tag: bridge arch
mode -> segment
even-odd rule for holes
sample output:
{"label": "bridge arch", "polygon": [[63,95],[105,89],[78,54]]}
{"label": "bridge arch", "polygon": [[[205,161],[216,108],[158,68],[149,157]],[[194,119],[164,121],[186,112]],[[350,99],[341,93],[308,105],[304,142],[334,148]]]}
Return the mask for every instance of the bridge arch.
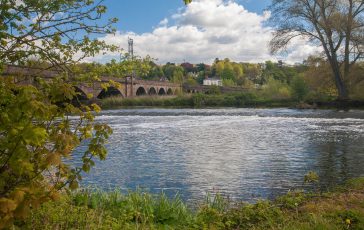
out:
{"label": "bridge arch", "polygon": [[146,92],[145,88],[141,86],[141,87],[138,88],[136,92],[136,96],[141,96],[146,95]]}
{"label": "bridge arch", "polygon": [[74,89],[76,93],[76,98],[74,98],[74,100],[78,100],[80,101],[86,100],[90,99],[88,98],[86,93],[80,88],[76,86],[73,86]]}
{"label": "bridge arch", "polygon": [[102,91],[98,94],[97,98],[99,99],[103,99],[109,97],[124,97],[122,93],[121,94],[120,90],[114,87],[109,87],[106,89],[102,89]]}
{"label": "bridge arch", "polygon": [[151,95],[156,95],[157,93],[156,89],[153,87],[152,86],[149,90],[148,94]]}
{"label": "bridge arch", "polygon": [[167,91],[167,95],[173,95],[173,91],[170,87]]}
{"label": "bridge arch", "polygon": [[166,92],[164,88],[160,88],[158,94],[159,95],[166,95]]}

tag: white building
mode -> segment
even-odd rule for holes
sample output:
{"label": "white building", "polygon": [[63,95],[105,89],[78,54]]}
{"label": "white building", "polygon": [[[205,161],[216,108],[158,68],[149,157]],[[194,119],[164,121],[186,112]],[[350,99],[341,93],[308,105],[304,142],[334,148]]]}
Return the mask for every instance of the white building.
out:
{"label": "white building", "polygon": [[207,78],[209,79],[204,79],[203,84],[203,85],[210,86],[223,86],[222,80],[217,78]]}

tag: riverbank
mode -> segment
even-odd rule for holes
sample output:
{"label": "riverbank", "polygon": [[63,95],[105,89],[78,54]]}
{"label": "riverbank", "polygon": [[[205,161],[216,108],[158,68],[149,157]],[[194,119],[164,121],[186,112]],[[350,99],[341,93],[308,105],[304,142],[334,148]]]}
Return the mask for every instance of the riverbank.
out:
{"label": "riverbank", "polygon": [[198,94],[160,97],[150,97],[150,96],[130,98],[124,98],[112,97],[97,101],[102,109],[115,109],[127,107],[162,107],[185,108],[229,107],[244,108],[275,108],[280,107],[304,109],[364,109],[364,101],[354,101],[350,100],[346,101],[328,100],[310,100],[299,102],[290,98],[267,98],[261,97],[254,93],[236,93],[234,94]]}
{"label": "riverbank", "polygon": [[357,178],[349,181],[344,185],[326,193],[304,193],[299,191],[291,192],[272,201],[260,201],[255,204],[236,203],[218,196],[214,198],[208,197],[195,209],[190,209],[178,196],[173,199],[169,199],[164,195],[154,196],[150,194],[141,192],[134,192],[124,195],[117,191],[107,193],[102,191],[92,192],[84,192],[80,191],[72,194],[62,196],[59,201],[45,204],[40,209],[33,211],[31,216],[23,223],[16,223],[23,229],[364,229],[364,178]]}
{"label": "riverbank", "polygon": [[122,98],[112,97],[101,100],[97,102],[101,107],[103,109],[113,109],[125,107],[164,107],[193,108],[216,107],[293,107],[296,103],[289,99],[278,99],[274,100],[259,98],[253,93],[240,93],[238,94],[210,94],[212,95],[204,94],[196,94],[182,95],[174,97],[150,97],[150,96],[130,98]]}

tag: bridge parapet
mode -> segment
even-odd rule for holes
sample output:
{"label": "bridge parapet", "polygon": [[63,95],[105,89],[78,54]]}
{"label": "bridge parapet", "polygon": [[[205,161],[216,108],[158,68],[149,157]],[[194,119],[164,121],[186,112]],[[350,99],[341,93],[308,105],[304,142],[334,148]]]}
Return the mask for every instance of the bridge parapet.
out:
{"label": "bridge parapet", "polygon": [[[114,76],[104,76],[106,75],[100,77],[100,81],[88,81],[75,83],[74,87],[81,93],[86,94],[93,94],[94,99],[99,98],[104,98],[110,96],[132,97],[136,96],[147,95],[174,95],[181,90],[181,85],[165,81],[154,81],[142,80],[137,78],[133,80],[133,84],[131,83],[131,79],[123,77],[119,78]],[[47,79],[51,79],[55,77],[60,75],[63,71],[51,70],[45,70],[37,68],[17,66],[15,65],[6,65],[4,70],[1,74],[4,76],[29,77],[27,81],[22,81],[26,84],[34,84],[34,77],[41,77]],[[102,87],[102,83],[109,82],[112,81],[116,82],[120,84],[119,86],[111,86],[106,90]],[[138,90],[143,93],[139,94],[138,95]]]}
{"label": "bridge parapet", "polygon": [[2,75],[9,76],[24,76],[35,77],[52,78],[60,75],[61,73],[61,71],[53,70],[47,70],[39,68],[29,67],[25,67],[14,65],[6,65],[5,64],[4,69],[1,73]]}

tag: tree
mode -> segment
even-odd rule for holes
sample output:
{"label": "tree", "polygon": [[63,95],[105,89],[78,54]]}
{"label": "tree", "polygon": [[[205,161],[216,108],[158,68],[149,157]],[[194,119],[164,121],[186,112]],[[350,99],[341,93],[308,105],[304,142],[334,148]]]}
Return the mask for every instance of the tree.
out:
{"label": "tree", "polygon": [[348,91],[347,84],[351,69],[358,60],[364,57],[364,19],[363,15],[364,9],[364,0],[273,0],[271,7],[272,15],[272,19],[278,26],[273,38],[270,43],[271,51],[274,53],[286,48],[290,41],[296,37],[302,37],[308,39],[311,43],[320,44],[330,65],[338,93],[338,98],[343,100],[348,98]]}
{"label": "tree", "polygon": [[308,87],[306,83],[302,77],[300,76],[295,76],[292,80],[291,84],[290,85],[292,90],[293,98],[299,101],[303,100],[306,95],[307,95],[308,91]]}
{"label": "tree", "polygon": [[173,72],[172,78],[172,82],[175,83],[177,83],[182,84],[184,80],[184,76],[183,72],[184,72],[182,67],[179,66],[175,68]]}
{"label": "tree", "polygon": [[183,63],[180,65],[184,70],[186,73],[195,72],[196,72],[196,69],[193,64],[186,62],[184,63]]}
{"label": "tree", "polygon": [[172,63],[169,62],[165,64],[162,68],[166,78],[170,80],[172,79],[174,70],[176,69],[176,65],[173,63]]}
{"label": "tree", "polygon": [[234,74],[236,78],[241,78],[243,75],[243,68],[241,64],[235,63],[233,65]]}
{"label": "tree", "polygon": [[214,63],[214,67],[216,70],[216,74],[218,77],[222,77],[221,76],[223,72],[225,67],[225,63],[222,61],[218,61],[220,62]]}
{"label": "tree", "polygon": [[286,74],[283,71],[283,67],[279,67],[278,63],[274,63],[270,61],[267,61],[266,63],[266,67],[263,72],[263,78],[266,80],[270,78],[271,77],[276,80],[280,81],[283,83],[287,83],[288,81]]}
{"label": "tree", "polygon": [[230,80],[235,81],[234,71],[233,70],[231,66],[232,65],[226,65],[221,74],[221,79],[226,80]]}
{"label": "tree", "polygon": [[119,62],[113,59],[111,62],[106,64],[105,72],[102,74],[106,74],[111,75],[115,77],[123,77],[130,76],[133,74],[138,77],[145,77],[149,74],[152,69],[151,65],[151,61],[152,59],[148,56],[144,57],[146,58],[137,57],[133,57],[133,59],[127,57],[123,60]]}
{"label": "tree", "polygon": [[86,57],[91,56],[108,49],[115,50],[116,47],[107,45],[105,42],[97,39],[90,39],[90,34],[98,34],[111,33],[114,31],[111,25],[118,20],[114,18],[109,20],[106,24],[100,25],[95,23],[106,11],[106,7],[101,4],[101,2],[95,3],[91,0],[82,0],[48,1],[44,0],[36,1],[2,0],[0,3],[0,21],[2,22],[0,28],[0,63],[24,64],[31,57],[47,62],[52,66],[62,67],[65,68],[67,64],[76,63]]}
{"label": "tree", "polygon": [[332,77],[332,73],[330,65],[323,57],[311,56],[304,61],[304,63],[307,67],[307,69],[304,73],[304,79],[309,88],[314,95],[315,99],[319,99],[325,97],[335,98],[338,95],[334,80]]}
{"label": "tree", "polygon": [[244,74],[245,78],[246,78],[255,83],[256,84],[263,84],[262,73],[262,68],[258,67],[260,66],[256,64],[249,64],[245,63],[243,64]]}
{"label": "tree", "polygon": [[164,78],[164,74],[163,70],[161,66],[157,66],[153,67],[149,75],[149,77],[151,77],[153,79],[157,80],[162,79]]}
{"label": "tree", "polygon": [[[79,93],[72,85],[73,77],[69,78],[67,72],[60,71],[60,77],[45,81],[39,78],[30,79],[37,87],[29,85],[15,84],[22,79],[18,76],[0,78],[0,229],[12,224],[15,219],[24,218],[31,208],[35,208],[44,202],[58,197],[58,191],[63,188],[76,189],[81,178],[81,171],[88,172],[94,164],[93,158],[105,159],[106,155],[105,143],[112,130],[107,125],[96,123],[94,117],[94,112],[99,112],[100,108],[95,104],[88,106],[83,105],[78,101]],[[1,0],[0,8],[0,64],[23,64],[31,60],[39,61],[44,68],[58,67],[58,69],[70,70],[71,64],[76,64],[83,58],[107,50],[114,50],[116,48],[96,39],[90,39],[91,34],[107,33],[112,32],[111,24],[117,20],[112,19],[102,26],[96,22],[107,9],[100,2],[96,3],[90,0],[37,1],[23,0]],[[78,157],[82,160],[82,164],[74,167],[68,164],[64,160],[71,157]],[[73,150],[83,142],[87,147],[84,153],[77,156]],[[74,106],[75,100],[79,106]],[[70,115],[77,117],[71,119]]]}

